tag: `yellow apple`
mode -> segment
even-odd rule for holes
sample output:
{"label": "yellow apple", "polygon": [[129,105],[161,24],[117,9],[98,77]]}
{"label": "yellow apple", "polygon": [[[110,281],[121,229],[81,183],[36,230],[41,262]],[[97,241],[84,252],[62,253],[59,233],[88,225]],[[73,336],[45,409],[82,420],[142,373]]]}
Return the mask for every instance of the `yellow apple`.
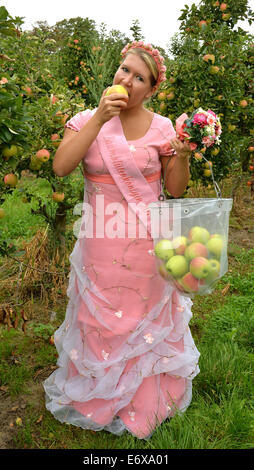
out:
{"label": "yellow apple", "polygon": [[112,85],[107,91],[105,95],[106,96],[108,96],[114,93],[123,94],[127,96],[128,98],[128,91],[121,85]]}

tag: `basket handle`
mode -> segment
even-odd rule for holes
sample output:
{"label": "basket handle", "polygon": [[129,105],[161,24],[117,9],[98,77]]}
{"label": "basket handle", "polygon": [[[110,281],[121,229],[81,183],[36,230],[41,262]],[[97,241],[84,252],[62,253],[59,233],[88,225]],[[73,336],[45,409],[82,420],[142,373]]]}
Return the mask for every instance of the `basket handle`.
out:
{"label": "basket handle", "polygon": [[[212,167],[212,166],[208,160],[202,154],[202,158],[208,163],[212,178],[214,187],[216,194],[217,198],[220,199],[222,198],[221,190],[217,182],[215,181],[213,172]],[[163,186],[161,183],[161,192],[159,196],[158,195],[158,200],[162,201],[165,200],[165,196],[163,191],[165,188],[165,180],[167,169],[170,159],[169,157],[164,171],[163,180]]]}

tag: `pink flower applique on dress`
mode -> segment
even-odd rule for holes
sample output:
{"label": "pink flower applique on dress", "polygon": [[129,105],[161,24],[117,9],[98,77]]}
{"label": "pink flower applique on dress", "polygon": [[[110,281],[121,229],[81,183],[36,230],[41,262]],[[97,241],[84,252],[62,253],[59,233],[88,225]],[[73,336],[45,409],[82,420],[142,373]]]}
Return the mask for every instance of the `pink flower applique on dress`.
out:
{"label": "pink flower applique on dress", "polygon": [[70,356],[72,360],[77,360],[78,358],[78,351],[76,349],[72,349],[70,352]]}
{"label": "pink flower applique on dress", "polygon": [[143,336],[146,342],[147,343],[152,344],[154,340],[154,339],[151,333],[147,333],[147,334]]}
{"label": "pink flower applique on dress", "polygon": [[102,351],[101,353],[104,360],[108,360],[109,353],[108,353],[103,350]]}
{"label": "pink flower applique on dress", "polygon": [[119,317],[117,318],[122,318],[123,313],[120,309],[119,311],[115,312],[115,316]]}
{"label": "pink flower applique on dress", "polygon": [[132,421],[135,421],[135,412],[133,411],[129,411],[128,413],[130,417],[131,422]]}

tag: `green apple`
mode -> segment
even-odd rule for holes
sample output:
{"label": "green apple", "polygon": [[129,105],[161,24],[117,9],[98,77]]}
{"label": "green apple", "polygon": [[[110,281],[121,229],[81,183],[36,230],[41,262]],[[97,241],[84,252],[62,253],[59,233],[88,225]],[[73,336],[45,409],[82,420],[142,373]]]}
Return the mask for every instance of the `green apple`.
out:
{"label": "green apple", "polygon": [[155,245],[155,249],[154,250],[157,257],[165,261],[169,260],[174,254],[174,250],[171,241],[167,239],[162,239]]}
{"label": "green apple", "polygon": [[191,243],[186,249],[184,254],[188,261],[190,261],[194,258],[198,256],[201,256],[207,258],[208,256],[208,251],[205,245],[199,242],[193,242],[195,243]]}
{"label": "green apple", "polygon": [[198,226],[195,226],[190,229],[188,237],[191,242],[198,242],[206,244],[210,237],[210,233],[209,232],[206,228]]}
{"label": "green apple", "polygon": [[209,251],[212,255],[216,256],[216,258],[220,258],[222,251],[223,245],[223,241],[221,236],[219,235],[215,235],[211,237],[206,244],[206,246]]}
{"label": "green apple", "polygon": [[175,278],[177,278],[181,277],[186,273],[188,272],[188,263],[186,259],[183,255],[174,255],[168,260],[166,264],[166,268],[171,275]]}
{"label": "green apple", "polygon": [[210,270],[209,267],[209,262],[207,258],[201,257],[197,257],[193,259],[192,259],[190,263],[190,271],[197,279],[201,279],[205,278],[208,274]]}
{"label": "green apple", "polygon": [[179,236],[175,238],[172,243],[176,255],[183,255],[185,252],[187,245],[188,242],[187,237],[183,236]]}
{"label": "green apple", "polygon": [[208,260],[209,264],[209,272],[205,279],[206,283],[210,283],[212,282],[219,277],[220,273],[220,264],[218,260],[214,259],[210,259]]}

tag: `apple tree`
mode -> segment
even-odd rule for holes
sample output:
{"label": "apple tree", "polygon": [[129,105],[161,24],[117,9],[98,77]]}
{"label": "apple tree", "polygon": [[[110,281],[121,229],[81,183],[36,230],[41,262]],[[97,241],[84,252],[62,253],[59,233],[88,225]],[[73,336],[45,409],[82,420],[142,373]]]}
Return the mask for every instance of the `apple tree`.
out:
{"label": "apple tree", "polygon": [[[213,163],[213,171],[216,181],[223,179],[229,172],[234,163],[240,163],[244,172],[248,168],[249,154],[247,150],[253,139],[253,120],[254,116],[253,97],[253,82],[254,37],[240,28],[236,29],[237,21],[245,19],[252,23],[254,16],[246,0],[221,2],[213,0],[202,0],[199,5],[185,6],[181,13],[180,33],[174,36],[170,43],[167,80],[163,85],[153,104],[161,113],[171,118],[173,123],[185,111],[189,116],[196,108],[211,109],[220,116],[222,126],[221,147],[206,149],[205,158]],[[207,176],[207,171],[201,159],[197,156],[191,160],[191,179],[200,180],[206,185],[211,184],[211,176]]]}
{"label": "apple tree", "polygon": [[[1,105],[0,118],[0,132],[1,178],[0,187],[2,204],[8,192],[19,191],[23,201],[29,202],[32,211],[41,215],[49,225],[52,243],[50,247],[54,255],[57,249],[63,253],[65,245],[66,222],[69,214],[75,205],[83,196],[83,178],[81,164],[75,174],[61,179],[53,172],[52,163],[56,149],[62,137],[66,120],[71,116],[84,108],[83,100],[73,93],[63,82],[56,80],[51,71],[51,62],[49,58],[47,40],[41,32],[31,38],[31,34],[17,30],[16,26],[23,23],[17,19],[13,20],[13,26],[8,17],[8,13],[5,8],[0,10],[5,20],[4,32],[1,36],[1,42],[4,46],[6,53],[1,56],[1,69],[0,92]],[[38,55],[40,59],[36,67],[35,59]],[[5,214],[2,207],[0,217]]]}

